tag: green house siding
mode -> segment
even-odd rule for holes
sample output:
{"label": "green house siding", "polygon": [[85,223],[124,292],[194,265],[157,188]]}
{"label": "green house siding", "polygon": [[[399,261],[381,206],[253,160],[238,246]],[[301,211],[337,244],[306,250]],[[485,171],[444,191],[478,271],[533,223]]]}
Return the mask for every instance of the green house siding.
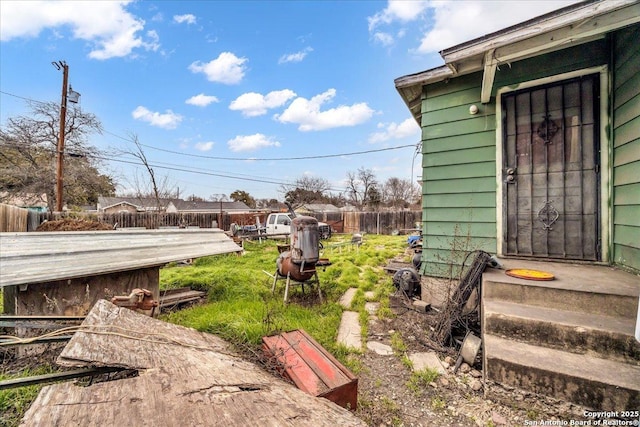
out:
{"label": "green house siding", "polygon": [[[432,276],[446,277],[458,274],[459,266],[469,251],[479,249],[495,253],[496,247],[495,108],[494,104],[483,106],[480,102],[480,85],[483,74],[477,73],[447,83],[441,82],[425,87],[422,105],[423,169],[423,219],[425,224],[423,258],[423,273]],[[468,108],[474,104],[481,110],[475,115],[471,115]]]}
{"label": "green house siding", "polygon": [[640,271],[640,45],[637,41],[640,37],[640,25],[636,25],[613,34],[613,151],[612,155],[613,175],[613,263]]}
{"label": "green house siding", "polygon": [[[555,52],[500,66],[496,73],[491,102],[484,105],[480,103],[482,71],[423,86],[422,105],[423,229],[424,237],[422,262],[422,274],[443,277],[456,276],[467,253],[473,250],[483,250],[494,253],[497,249],[496,174],[496,94],[498,89],[505,87],[517,88],[521,83],[607,64],[611,67],[611,39],[607,38]],[[640,172],[640,79],[639,26],[615,34],[614,105],[613,154],[614,180],[613,207],[614,262],[640,270]],[[475,104],[480,111],[472,116],[468,108]],[[602,141],[604,150],[609,141]]]}

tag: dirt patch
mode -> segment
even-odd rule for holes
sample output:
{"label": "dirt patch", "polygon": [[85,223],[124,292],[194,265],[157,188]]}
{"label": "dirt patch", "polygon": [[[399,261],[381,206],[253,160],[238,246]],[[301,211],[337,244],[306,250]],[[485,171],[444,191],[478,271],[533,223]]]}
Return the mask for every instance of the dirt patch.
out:
{"label": "dirt patch", "polygon": [[[372,426],[523,426],[527,420],[550,420],[581,413],[582,408],[567,403],[532,395],[524,391],[502,387],[496,384],[486,385],[491,389],[486,391],[482,379],[482,368],[480,357],[474,366],[463,364],[457,373],[453,373],[458,351],[452,347],[443,348],[430,339],[431,329],[437,320],[436,314],[420,313],[409,309],[402,305],[391,305],[396,317],[384,319],[370,318],[368,330],[368,339],[392,346],[396,351],[390,356],[382,356],[368,349],[360,358],[362,368],[359,374],[359,406],[356,414]],[[447,371],[427,384],[412,374],[412,369],[407,361],[409,354],[435,351]],[[406,348],[401,351],[397,350],[399,342]]]}
{"label": "dirt patch", "polygon": [[91,221],[79,219],[65,219],[61,220],[47,221],[39,225],[36,231],[83,231],[106,230],[111,230],[114,228],[107,224],[95,221]]}

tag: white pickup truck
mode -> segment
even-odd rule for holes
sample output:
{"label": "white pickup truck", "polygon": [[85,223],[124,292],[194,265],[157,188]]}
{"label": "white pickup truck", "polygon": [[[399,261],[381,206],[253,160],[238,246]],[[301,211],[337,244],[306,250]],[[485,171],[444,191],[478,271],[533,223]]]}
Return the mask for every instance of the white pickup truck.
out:
{"label": "white pickup truck", "polygon": [[[265,232],[267,236],[283,235],[282,236],[290,234],[291,230],[290,224],[294,215],[290,213],[273,213],[268,216],[266,223]],[[327,224],[322,222],[318,222],[318,227],[321,239],[327,239],[331,237],[331,227]]]}

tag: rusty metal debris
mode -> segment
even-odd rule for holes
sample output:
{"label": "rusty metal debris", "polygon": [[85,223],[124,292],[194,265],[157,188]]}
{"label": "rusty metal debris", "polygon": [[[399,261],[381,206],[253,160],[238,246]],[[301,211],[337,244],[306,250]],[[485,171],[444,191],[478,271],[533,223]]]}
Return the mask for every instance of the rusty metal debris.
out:
{"label": "rusty metal debris", "polygon": [[155,309],[159,305],[158,302],[153,299],[151,290],[135,288],[128,296],[115,296],[110,300],[116,306],[142,310],[152,310],[151,315],[152,317]]}
{"label": "rusty metal debris", "polygon": [[[459,284],[438,315],[438,319],[434,328],[433,339],[442,345],[445,345],[453,340],[453,330],[457,327],[463,326],[468,332],[468,326],[466,321],[462,318],[463,311],[473,292],[479,289],[482,274],[487,266],[493,265],[491,255],[483,251],[474,251],[467,254],[467,258],[473,255],[473,260],[460,280]],[[465,258],[461,272],[464,271]]]}

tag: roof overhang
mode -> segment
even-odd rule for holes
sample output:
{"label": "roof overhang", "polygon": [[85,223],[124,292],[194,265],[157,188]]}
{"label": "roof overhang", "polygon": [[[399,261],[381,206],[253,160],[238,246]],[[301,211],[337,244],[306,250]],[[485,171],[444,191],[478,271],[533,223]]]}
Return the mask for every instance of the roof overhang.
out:
{"label": "roof overhang", "polygon": [[480,99],[482,103],[490,102],[495,74],[500,65],[536,56],[602,38],[611,31],[640,22],[640,0],[596,0],[572,5],[527,21],[441,51],[445,65],[426,71],[397,78],[395,82],[395,86],[416,120],[421,124],[420,109],[423,86],[467,74],[483,71],[483,79]]}

